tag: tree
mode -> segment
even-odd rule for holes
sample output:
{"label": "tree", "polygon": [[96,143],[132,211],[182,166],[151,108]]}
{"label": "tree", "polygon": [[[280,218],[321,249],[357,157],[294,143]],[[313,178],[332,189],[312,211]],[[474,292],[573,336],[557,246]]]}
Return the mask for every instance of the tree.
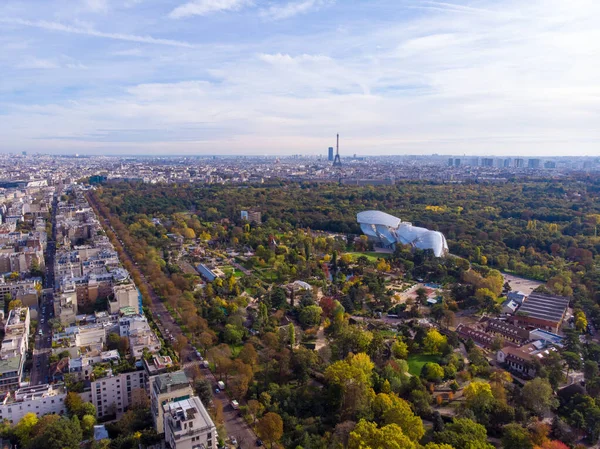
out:
{"label": "tree", "polygon": [[283,421],[279,414],[269,412],[260,419],[257,424],[256,429],[258,436],[272,448],[274,443],[278,441],[283,436]]}
{"label": "tree", "polygon": [[423,344],[425,352],[436,354],[441,352],[443,346],[447,345],[447,338],[439,333],[436,329],[433,328],[428,331],[426,336],[423,341]]}
{"label": "tree", "polygon": [[292,322],[288,326],[288,338],[289,344],[291,349],[293,349],[296,344],[296,335],[295,328]]}
{"label": "tree", "polygon": [[468,449],[494,449],[494,446],[487,442],[487,433],[485,427],[467,418],[455,418],[452,423],[446,425],[444,430],[434,434],[434,439],[439,443],[445,443],[450,445],[455,448]]}
{"label": "tree", "polygon": [[584,312],[580,310],[578,310],[575,314],[575,328],[580,332],[585,332],[587,328],[588,324],[588,322],[586,316]]}
{"label": "tree", "polygon": [[568,368],[567,371],[567,376],[568,378],[569,371],[581,369],[582,365],[579,353],[574,352],[566,351],[561,354],[566,363]]}
{"label": "tree", "polygon": [[21,308],[23,307],[22,301],[19,299],[15,299],[10,301],[8,307],[8,311],[10,311],[14,309]]}
{"label": "tree", "polygon": [[173,343],[173,348],[180,358],[181,358],[181,353],[183,349],[187,346],[188,342],[187,337],[186,337],[182,334],[178,334],[175,339]]}
{"label": "tree", "polygon": [[530,437],[529,432],[518,423],[512,423],[504,426],[502,436],[502,443],[504,448],[517,449],[533,449],[533,444]]}
{"label": "tree", "polygon": [[396,340],[392,345],[391,350],[394,357],[400,359],[406,359],[408,356],[408,346],[404,341],[400,340]]}
{"label": "tree", "polygon": [[213,398],[211,382],[207,379],[198,379],[194,384],[194,390],[197,396],[198,396],[205,407],[209,407]]}
{"label": "tree", "polygon": [[427,299],[427,291],[425,288],[421,287],[419,287],[416,291],[416,298],[419,303],[424,304]]}
{"label": "tree", "polygon": [[242,349],[239,354],[239,358],[245,363],[249,365],[254,368],[258,362],[258,354],[253,344],[251,343],[246,343]]}
{"label": "tree", "polygon": [[329,366],[325,372],[325,377],[332,388],[340,390],[341,396],[341,401],[342,413],[344,417],[351,416],[357,411],[367,408],[372,391],[371,386],[371,376],[374,365],[367,354],[363,353],[355,354],[351,354],[344,360],[336,362]]}
{"label": "tree", "polygon": [[22,419],[18,422],[15,428],[14,432],[18,439],[22,447],[27,447],[31,440],[32,434],[34,428],[38,422],[38,419],[35,413],[29,413],[25,414]]}
{"label": "tree", "polygon": [[314,305],[308,305],[310,306],[303,307],[300,312],[299,317],[300,322],[305,328],[315,326],[320,323],[322,311],[321,307]]}
{"label": "tree", "polygon": [[432,362],[428,362],[424,364],[421,373],[421,377],[422,377],[431,382],[437,383],[441,381],[444,376],[444,370],[439,364]]}
{"label": "tree", "polygon": [[77,416],[70,419],[63,417],[49,424],[40,435],[39,435],[32,441],[31,446],[36,448],[53,449],[78,449],[83,437],[81,427]]}
{"label": "tree", "polygon": [[92,437],[94,433],[94,427],[96,423],[96,419],[95,416],[89,415],[84,415],[81,420],[81,427],[84,439],[88,439]]}
{"label": "tree", "polygon": [[228,324],[225,326],[224,337],[225,342],[233,345],[237,345],[241,343],[243,336],[243,330],[232,324]]}
{"label": "tree", "polygon": [[550,440],[543,443],[543,444],[539,446],[535,446],[535,448],[533,449],[569,449],[569,446],[562,442],[563,441],[554,440]]}
{"label": "tree", "polygon": [[416,445],[407,436],[402,433],[402,429],[398,426],[394,424],[388,425],[378,428],[376,423],[370,422],[362,419],[350,433],[348,444],[348,449],[415,449]]}
{"label": "tree", "polygon": [[264,410],[264,407],[259,401],[252,399],[248,401],[247,405],[249,414],[252,416],[253,420],[253,424],[255,425],[259,414]]}
{"label": "tree", "polygon": [[72,392],[68,392],[65,398],[64,402],[67,412],[70,417],[78,415],[84,403],[79,394]]}
{"label": "tree", "polygon": [[558,402],[554,396],[552,388],[547,380],[538,377],[526,383],[522,390],[522,400],[525,407],[537,415],[540,416],[552,408],[557,406]]}
{"label": "tree", "polygon": [[376,396],[373,402],[372,408],[378,422],[385,425],[392,424],[398,425],[403,430],[401,431],[413,441],[417,441],[421,439],[425,432],[421,418],[415,415],[411,409],[410,404],[405,400],[400,398],[393,393],[389,394],[381,393]]}

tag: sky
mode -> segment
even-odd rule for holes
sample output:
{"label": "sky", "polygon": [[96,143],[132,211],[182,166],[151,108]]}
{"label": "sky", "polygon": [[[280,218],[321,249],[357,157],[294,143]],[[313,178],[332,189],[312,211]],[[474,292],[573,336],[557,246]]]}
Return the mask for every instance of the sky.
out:
{"label": "sky", "polygon": [[340,154],[378,155],[425,154],[531,155],[544,156],[597,155],[600,145],[600,2],[592,0],[482,0],[450,2],[419,0],[1,0],[0,9],[0,152],[35,152],[59,154],[188,155],[198,154],[245,155],[325,154],[340,132]]}

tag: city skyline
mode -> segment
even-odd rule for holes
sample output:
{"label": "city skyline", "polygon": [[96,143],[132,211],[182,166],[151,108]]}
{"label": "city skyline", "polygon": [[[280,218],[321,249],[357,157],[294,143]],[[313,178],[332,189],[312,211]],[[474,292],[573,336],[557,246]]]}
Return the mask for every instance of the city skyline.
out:
{"label": "city skyline", "polygon": [[335,133],[340,132],[340,153],[343,157],[411,154],[475,155],[537,157],[594,155],[600,139],[597,78],[600,73],[600,39],[593,19],[600,6],[590,1],[558,2],[474,1],[470,2],[396,1],[345,2],[330,0],[265,1],[255,0],[91,0],[7,1],[0,6],[0,41],[4,47],[0,60],[4,70],[0,78],[1,152],[66,154],[189,155],[213,154],[260,155],[314,154],[326,157],[328,147],[335,145]]}

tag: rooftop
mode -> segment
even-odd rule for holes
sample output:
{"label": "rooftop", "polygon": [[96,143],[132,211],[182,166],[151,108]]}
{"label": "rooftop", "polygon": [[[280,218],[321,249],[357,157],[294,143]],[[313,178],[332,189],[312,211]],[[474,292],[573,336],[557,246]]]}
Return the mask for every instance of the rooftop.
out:
{"label": "rooftop", "polygon": [[530,317],[557,323],[561,321],[567,308],[569,303],[569,299],[564,297],[537,293],[532,293],[523,303],[517,313],[519,315],[524,315]]}
{"label": "rooftop", "polygon": [[184,388],[189,386],[189,381],[184,371],[180,370],[175,372],[163,374],[156,376],[154,383],[155,387],[162,393],[168,392],[169,390],[176,389]]}

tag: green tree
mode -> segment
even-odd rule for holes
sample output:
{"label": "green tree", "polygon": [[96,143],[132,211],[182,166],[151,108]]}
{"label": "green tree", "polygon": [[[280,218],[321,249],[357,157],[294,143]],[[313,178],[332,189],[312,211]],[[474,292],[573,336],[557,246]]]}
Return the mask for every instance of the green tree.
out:
{"label": "green tree", "polygon": [[544,379],[538,377],[526,383],[522,390],[522,398],[523,404],[527,409],[540,416],[558,405],[558,402],[554,395],[552,388],[548,380]]}
{"label": "green tree", "polygon": [[504,448],[517,449],[533,449],[533,444],[530,437],[529,432],[518,423],[512,423],[504,426],[502,434],[502,443]]}
{"label": "green tree", "polygon": [[34,428],[38,422],[38,419],[35,413],[30,412],[24,415],[23,417],[17,424],[14,431],[15,435],[18,439],[22,447],[27,447],[31,441],[32,433]]}
{"label": "green tree", "polygon": [[436,354],[441,352],[443,347],[447,344],[447,338],[441,334],[434,328],[433,328],[428,331],[426,336],[423,341],[423,345],[425,352]]}
{"label": "green tree", "polygon": [[348,447],[350,449],[416,449],[416,445],[407,436],[403,434],[402,430],[399,426],[392,424],[378,428],[376,423],[371,422],[361,419],[349,436]]}
{"label": "green tree", "polygon": [[95,416],[85,414],[82,418],[81,421],[81,427],[83,435],[84,438],[87,439],[91,438],[94,434],[94,427],[96,423],[96,419]]}
{"label": "green tree", "polygon": [[315,326],[320,323],[321,319],[322,311],[321,307],[314,305],[308,305],[310,306],[303,307],[300,312],[299,316],[299,320],[303,327],[310,327]]}
{"label": "green tree", "polygon": [[37,436],[31,443],[31,448],[58,449],[78,449],[83,437],[79,420],[76,416],[71,419],[63,417],[49,424],[42,433]]}
{"label": "green tree", "polygon": [[225,326],[224,337],[224,341],[230,344],[237,345],[241,343],[243,336],[243,331],[236,326],[232,324],[228,324]]}
{"label": "green tree", "polygon": [[437,383],[441,381],[444,376],[444,370],[439,364],[432,362],[428,362],[424,364],[421,372],[421,376],[427,380],[431,382]]}
{"label": "green tree", "polygon": [[392,345],[391,349],[392,353],[393,356],[398,359],[406,359],[408,356],[408,346],[404,341],[400,340],[396,340]]}
{"label": "green tree", "polygon": [[296,335],[295,328],[292,322],[288,326],[288,339],[290,347],[291,348],[293,349],[296,343]]}
{"label": "green tree", "polygon": [[375,398],[373,402],[372,409],[378,422],[385,425],[392,424],[396,424],[401,428],[403,433],[413,441],[419,441],[423,436],[425,432],[421,418],[414,414],[409,403],[403,399],[400,398],[393,393],[388,394],[380,393]]}
{"label": "green tree", "polygon": [[329,366],[325,372],[325,377],[330,385],[341,392],[341,399],[342,415],[345,417],[353,416],[356,411],[367,409],[371,398],[373,394],[371,387],[371,378],[374,365],[367,354],[363,353],[355,354],[351,354],[344,360],[336,362]]}
{"label": "green tree", "polygon": [[455,418],[452,423],[446,425],[444,431],[434,433],[435,442],[448,444],[455,448],[468,449],[494,449],[494,446],[487,442],[487,433],[485,427],[467,418]]}

